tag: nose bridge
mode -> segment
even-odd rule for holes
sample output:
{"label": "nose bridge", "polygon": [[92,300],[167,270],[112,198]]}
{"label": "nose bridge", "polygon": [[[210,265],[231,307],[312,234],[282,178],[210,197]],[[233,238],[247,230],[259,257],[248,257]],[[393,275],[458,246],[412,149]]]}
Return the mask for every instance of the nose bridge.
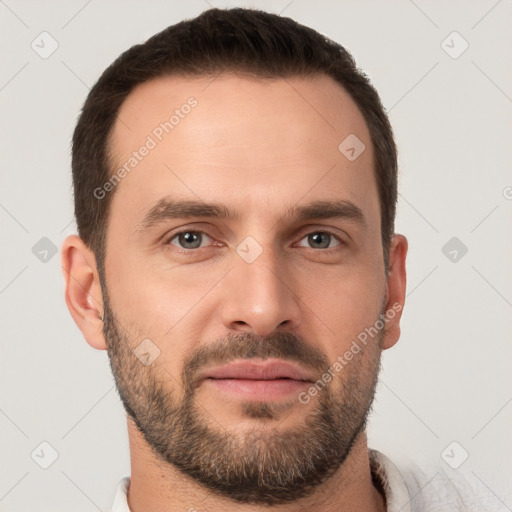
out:
{"label": "nose bridge", "polygon": [[293,285],[289,280],[288,273],[284,271],[286,263],[270,244],[263,246],[253,240],[246,240],[237,247],[237,252],[234,256],[234,268],[229,274],[229,281],[222,298],[222,313],[223,323],[231,329],[244,330],[250,330],[261,336],[269,334],[282,324],[297,327],[300,321],[300,311],[297,297],[293,291]]}

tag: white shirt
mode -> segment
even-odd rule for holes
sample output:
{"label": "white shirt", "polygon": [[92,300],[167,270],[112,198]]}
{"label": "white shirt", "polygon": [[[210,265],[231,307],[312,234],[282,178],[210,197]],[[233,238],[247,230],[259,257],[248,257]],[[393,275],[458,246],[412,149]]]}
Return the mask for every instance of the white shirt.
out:
{"label": "white shirt", "polygon": [[[494,510],[491,501],[491,496],[486,497],[480,496],[478,503],[473,490],[465,483],[463,479],[452,476],[448,477],[441,469],[432,476],[428,476],[416,466],[407,467],[400,471],[387,456],[376,450],[369,449],[369,453],[372,476],[385,495],[386,500],[387,512],[481,512],[485,510]],[[130,512],[127,502],[127,492],[130,481],[130,477],[124,477],[118,484],[113,504],[110,512]]]}

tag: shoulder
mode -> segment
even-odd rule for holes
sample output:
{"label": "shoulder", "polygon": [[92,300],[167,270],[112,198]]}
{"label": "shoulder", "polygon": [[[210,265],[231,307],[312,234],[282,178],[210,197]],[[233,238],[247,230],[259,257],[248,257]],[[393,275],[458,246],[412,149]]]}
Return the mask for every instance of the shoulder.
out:
{"label": "shoulder", "polygon": [[499,509],[494,496],[487,492],[477,491],[465,478],[462,474],[455,472],[449,474],[441,467],[434,467],[422,468],[410,461],[395,464],[384,454],[375,450],[368,450],[373,478],[378,480],[385,493],[388,504],[388,512],[451,512],[460,511],[469,512],[494,511]]}

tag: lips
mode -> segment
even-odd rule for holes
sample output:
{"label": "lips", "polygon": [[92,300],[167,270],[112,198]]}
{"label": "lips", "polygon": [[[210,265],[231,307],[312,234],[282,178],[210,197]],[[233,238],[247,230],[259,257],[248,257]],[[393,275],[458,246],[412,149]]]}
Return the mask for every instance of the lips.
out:
{"label": "lips", "polygon": [[269,359],[261,361],[249,360],[239,360],[217,367],[205,370],[202,375],[200,380],[209,379],[235,379],[248,380],[271,381],[282,379],[289,379],[299,381],[313,382],[313,376],[308,372],[296,365],[289,362],[277,359]]}
{"label": "lips", "polygon": [[230,403],[233,398],[248,401],[277,401],[288,400],[302,391],[305,387],[310,386],[314,379],[310,373],[299,366],[281,359],[249,360],[238,359],[227,364],[207,369],[199,374],[198,385],[204,384],[206,388],[230,397]]}

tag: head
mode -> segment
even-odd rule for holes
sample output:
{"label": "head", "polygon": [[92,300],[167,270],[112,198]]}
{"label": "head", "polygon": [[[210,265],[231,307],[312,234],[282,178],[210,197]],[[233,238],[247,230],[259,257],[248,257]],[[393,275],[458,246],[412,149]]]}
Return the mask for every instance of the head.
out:
{"label": "head", "polygon": [[[376,91],[342,46],[287,18],[259,11],[210,9],[195,19],[176,24],[122,54],[102,75],[87,97],[74,134],[72,165],[78,235],[67,238],[62,250],[68,308],[91,346],[108,351],[118,390],[131,422],[161,464],[172,466],[206,487],[236,500],[266,504],[284,503],[305,496],[340,468],[364,429],[376,385],[381,351],[398,341],[400,317],[405,293],[406,238],[393,234],[397,188],[397,156],[391,128]],[[278,373],[280,363],[289,363],[300,375],[258,388],[212,376],[222,365],[249,362],[256,373],[269,362]]]}

